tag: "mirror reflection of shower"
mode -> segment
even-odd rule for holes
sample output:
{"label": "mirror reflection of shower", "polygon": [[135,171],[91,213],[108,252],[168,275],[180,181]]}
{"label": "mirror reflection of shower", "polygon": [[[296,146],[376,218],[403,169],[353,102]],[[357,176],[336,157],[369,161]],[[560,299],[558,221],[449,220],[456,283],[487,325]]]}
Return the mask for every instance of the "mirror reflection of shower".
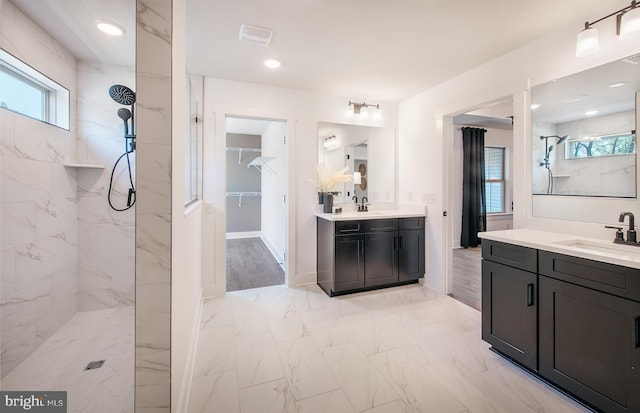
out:
{"label": "mirror reflection of shower", "polygon": [[[123,120],[124,125],[123,129],[125,148],[125,152],[116,160],[111,173],[107,198],[110,207],[116,211],[125,211],[131,208],[135,203],[135,198],[136,194],[132,171],[130,155],[135,151],[135,142],[136,138],[135,129],[134,106],[136,101],[135,93],[128,87],[121,85],[114,85],[109,88],[109,94],[114,101],[122,105],[129,105],[130,109],[124,108],[120,108],[117,112],[118,117]],[[122,159],[126,159],[128,175],[130,186],[128,192],[126,206],[121,208],[116,207],[112,202],[112,190],[115,172],[118,164]]]}
{"label": "mirror reflection of shower", "polygon": [[540,140],[545,140],[545,156],[541,162],[540,161],[540,166],[546,168],[548,172],[548,177],[547,194],[553,194],[553,174],[550,167],[550,154],[554,149],[554,145],[549,145],[548,140],[551,138],[557,138],[556,146],[566,142],[570,136],[568,135],[561,137],[557,135],[552,135],[548,136],[540,136]]}

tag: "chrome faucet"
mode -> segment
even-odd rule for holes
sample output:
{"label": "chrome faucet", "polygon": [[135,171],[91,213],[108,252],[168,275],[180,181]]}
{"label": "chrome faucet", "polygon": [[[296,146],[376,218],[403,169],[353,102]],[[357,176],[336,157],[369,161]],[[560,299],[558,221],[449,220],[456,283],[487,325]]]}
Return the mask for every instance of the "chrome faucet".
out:
{"label": "chrome faucet", "polygon": [[354,202],[354,204],[358,204],[358,199],[356,195],[355,194],[352,198],[352,199]]}
{"label": "chrome faucet", "polygon": [[629,224],[627,232],[627,238],[626,242],[629,243],[633,243],[637,242],[636,235],[636,233],[634,223],[634,216],[632,212],[622,212],[619,216],[619,221],[620,223],[624,223],[624,219],[627,215],[629,218]]}

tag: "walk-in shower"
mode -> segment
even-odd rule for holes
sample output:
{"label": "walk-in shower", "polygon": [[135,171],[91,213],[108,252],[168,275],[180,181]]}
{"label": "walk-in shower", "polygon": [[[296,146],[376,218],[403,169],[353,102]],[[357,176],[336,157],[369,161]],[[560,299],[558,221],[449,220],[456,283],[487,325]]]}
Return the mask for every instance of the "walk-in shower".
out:
{"label": "walk-in shower", "polygon": [[[136,194],[132,171],[130,155],[135,151],[135,138],[136,140],[135,127],[134,108],[136,100],[135,93],[129,87],[121,85],[114,85],[109,88],[109,94],[114,101],[122,105],[128,105],[132,109],[122,108],[118,109],[117,114],[124,122],[124,133],[125,151],[116,161],[112,170],[110,179],[107,199],[110,207],[116,211],[125,211],[131,208],[135,203],[135,198]],[[126,159],[128,175],[130,186],[127,196],[126,206],[121,208],[115,207],[112,201],[112,193],[114,177],[118,164],[123,158]],[[130,120],[131,128],[129,128],[129,122]]]}
{"label": "walk-in shower", "polygon": [[550,138],[554,138],[558,139],[556,146],[566,142],[570,136],[568,135],[561,137],[557,135],[552,135],[548,136],[540,136],[540,140],[545,140],[545,155],[543,159],[540,163],[540,166],[546,168],[548,173],[548,177],[547,194],[553,194],[553,174],[550,167],[550,155],[554,148],[553,144],[549,145],[548,141]]}

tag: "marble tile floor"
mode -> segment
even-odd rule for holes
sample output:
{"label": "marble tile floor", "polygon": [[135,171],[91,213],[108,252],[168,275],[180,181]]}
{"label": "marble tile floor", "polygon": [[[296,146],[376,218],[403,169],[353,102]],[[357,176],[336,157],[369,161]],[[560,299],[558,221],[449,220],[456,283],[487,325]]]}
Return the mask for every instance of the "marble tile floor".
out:
{"label": "marble tile floor", "polygon": [[[126,307],[77,313],[21,363],[3,378],[0,384],[1,390],[67,391],[68,413],[134,413],[134,306]],[[105,360],[103,367],[93,370],[84,370],[88,363],[96,360]]]}
{"label": "marble tile floor", "polygon": [[199,341],[188,413],[212,412],[247,413],[297,412],[302,413],[390,413],[413,412],[455,413],[469,412],[514,413],[557,413],[590,412],[585,408],[491,352],[488,345],[480,339],[480,312],[451,298],[417,284],[333,298],[328,298],[316,285],[297,288],[277,286],[227,293],[224,297],[204,299]]}

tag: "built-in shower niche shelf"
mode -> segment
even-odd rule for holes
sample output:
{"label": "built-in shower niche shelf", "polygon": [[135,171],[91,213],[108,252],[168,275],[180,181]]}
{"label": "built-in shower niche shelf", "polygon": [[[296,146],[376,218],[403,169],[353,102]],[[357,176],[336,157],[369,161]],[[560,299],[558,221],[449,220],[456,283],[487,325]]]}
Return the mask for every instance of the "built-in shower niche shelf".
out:
{"label": "built-in shower niche shelf", "polygon": [[247,168],[251,167],[252,166],[254,167],[262,173],[265,170],[272,174],[274,174],[274,170],[266,164],[269,162],[275,159],[274,157],[256,157],[255,159],[250,162],[247,166]]}
{"label": "built-in shower niche shelf", "polygon": [[83,164],[71,163],[69,164],[65,164],[63,165],[68,168],[95,169],[103,169],[106,167],[102,165],[92,164]]}

